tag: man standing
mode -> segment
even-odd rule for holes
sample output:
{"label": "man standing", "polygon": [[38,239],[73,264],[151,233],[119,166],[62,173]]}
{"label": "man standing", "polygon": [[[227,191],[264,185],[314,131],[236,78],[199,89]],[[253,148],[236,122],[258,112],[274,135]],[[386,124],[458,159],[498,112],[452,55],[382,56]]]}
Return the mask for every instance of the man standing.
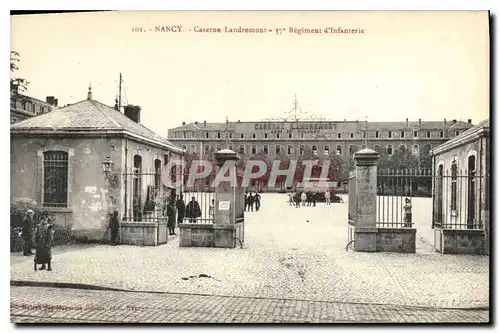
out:
{"label": "man standing", "polygon": [[33,225],[34,223],[34,211],[30,209],[28,209],[25,216],[23,220],[22,231],[22,237],[24,241],[23,254],[25,256],[33,255],[32,250]]}
{"label": "man standing", "polygon": [[251,192],[250,193],[247,199],[248,201],[249,211],[252,211],[253,212],[254,205],[254,201],[255,199]]}
{"label": "man standing", "polygon": [[186,209],[186,217],[190,219],[190,223],[196,223],[196,219],[202,216],[200,205],[196,200],[194,196],[193,196],[190,202],[187,204]]}
{"label": "man standing", "polygon": [[330,203],[331,196],[330,191],[327,190],[325,193],[325,195],[326,205],[330,205],[331,201]]}
{"label": "man standing", "polygon": [[175,221],[176,211],[175,198],[172,196],[168,204],[167,205],[167,226],[169,230],[169,235],[176,235],[175,230]]}
{"label": "man standing", "polygon": [[257,193],[259,192],[256,192],[254,197],[255,203],[256,212],[257,211],[259,211],[260,207],[261,203],[260,205],[261,196]]}
{"label": "man standing", "polygon": [[247,211],[248,203],[248,196],[246,192],[245,191],[244,198],[244,211]]}
{"label": "man standing", "polygon": [[307,198],[307,196],[305,192],[302,192],[301,197],[302,206],[305,206]]}
{"label": "man standing", "polygon": [[185,203],[181,194],[178,199],[176,204],[177,214],[177,223],[179,224],[183,223],[184,218],[185,214],[185,210],[186,208]]}
{"label": "man standing", "polygon": [[116,207],[110,217],[110,227],[109,225],[111,232],[111,244],[113,245],[117,245],[118,243],[119,223],[118,213],[118,209]]}

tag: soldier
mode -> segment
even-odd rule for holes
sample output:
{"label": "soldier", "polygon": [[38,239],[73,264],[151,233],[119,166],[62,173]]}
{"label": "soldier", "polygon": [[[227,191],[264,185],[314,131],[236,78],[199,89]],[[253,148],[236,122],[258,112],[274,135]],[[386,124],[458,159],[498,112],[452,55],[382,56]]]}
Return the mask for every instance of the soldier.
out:
{"label": "soldier", "polygon": [[118,210],[116,207],[110,217],[110,223],[109,227],[111,231],[111,244],[113,245],[117,245],[118,243],[119,225]]}
{"label": "soldier", "polygon": [[23,254],[25,256],[33,255],[32,250],[33,229],[34,223],[34,211],[30,209],[28,209],[25,216],[23,220],[22,231],[22,237],[24,241]]}
{"label": "soldier", "polygon": [[175,221],[176,211],[175,198],[172,196],[167,206],[167,226],[169,230],[169,235],[176,235],[175,230]]}
{"label": "soldier", "polygon": [[412,223],[412,215],[411,208],[412,210],[411,202],[410,198],[405,198],[405,204],[403,208],[404,210],[404,227],[411,227]]}
{"label": "soldier", "polygon": [[257,211],[259,211],[261,205],[260,201],[261,203],[261,196],[257,193],[259,192],[256,192],[254,197],[255,203],[256,212]]}

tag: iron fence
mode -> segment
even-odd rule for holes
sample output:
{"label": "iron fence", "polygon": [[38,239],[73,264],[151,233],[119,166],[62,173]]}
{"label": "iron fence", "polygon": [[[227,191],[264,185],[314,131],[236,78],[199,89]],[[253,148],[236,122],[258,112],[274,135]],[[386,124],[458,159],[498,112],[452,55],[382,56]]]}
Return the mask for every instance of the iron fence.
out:
{"label": "iron fence", "polygon": [[389,228],[410,228],[413,226],[412,211],[412,198],[417,197],[432,197],[432,174],[431,170],[423,169],[388,169],[386,170],[378,170],[377,179],[377,226]]}
{"label": "iron fence", "polygon": [[481,213],[483,209],[483,203],[484,187],[482,175],[476,175],[474,170],[459,169],[454,166],[449,170],[443,170],[443,166],[439,166],[433,178],[434,185],[433,196],[433,227],[449,229],[483,229],[484,225]]}
{"label": "iron fence", "polygon": [[182,194],[185,206],[185,212],[187,212],[187,206],[191,200],[197,202],[201,212],[201,216],[195,218],[191,217],[184,216],[183,223],[189,223],[212,224],[215,222],[215,211],[216,193],[212,190],[207,191],[185,192]]}

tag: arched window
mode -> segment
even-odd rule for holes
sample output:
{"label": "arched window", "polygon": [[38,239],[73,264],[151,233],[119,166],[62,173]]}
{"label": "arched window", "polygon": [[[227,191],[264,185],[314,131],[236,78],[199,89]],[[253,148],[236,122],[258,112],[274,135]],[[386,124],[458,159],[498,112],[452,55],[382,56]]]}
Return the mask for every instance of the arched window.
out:
{"label": "arched window", "polygon": [[251,147],[251,153],[252,155],[256,155],[256,147],[257,146],[253,145]]}
{"label": "arched window", "polygon": [[162,174],[161,165],[161,160],[157,159],[156,158],[154,162],[155,174],[155,189],[159,191],[161,188],[161,172]]}
{"label": "arched window", "polygon": [[139,155],[134,155],[133,160],[134,164],[133,175],[132,191],[133,197],[133,205],[134,217],[138,217],[142,209],[141,195],[142,173],[142,157]]}
{"label": "arched window", "polygon": [[467,202],[467,228],[470,229],[477,227],[479,227],[475,225],[476,219],[475,220],[476,213],[476,176],[475,178],[476,172],[476,156],[471,154],[468,158],[468,178],[467,185],[468,189]]}
{"label": "arched window", "polygon": [[43,190],[44,188],[43,203],[43,207],[67,207],[68,203],[68,153],[63,151],[48,151],[43,153]]}

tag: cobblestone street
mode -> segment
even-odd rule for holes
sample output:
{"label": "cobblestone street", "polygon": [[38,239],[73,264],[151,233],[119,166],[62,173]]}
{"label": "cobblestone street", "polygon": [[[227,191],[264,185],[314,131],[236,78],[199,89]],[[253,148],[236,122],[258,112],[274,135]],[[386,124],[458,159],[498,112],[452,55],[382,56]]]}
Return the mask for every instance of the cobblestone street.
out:
{"label": "cobblestone street", "polygon": [[295,323],[340,323],[347,322],[366,323],[411,322],[429,323],[488,322],[489,312],[484,310],[464,310],[421,308],[398,306],[291,300],[269,299],[246,297],[201,296],[197,295],[99,291],[28,287],[11,287],[11,321],[15,323],[69,323],[73,322],[104,323],[128,322],[155,323]]}
{"label": "cobblestone street", "polygon": [[[442,255],[433,251],[431,247],[432,242],[427,238],[431,213],[422,202],[414,202],[417,229],[417,254],[379,253],[362,253],[345,250],[347,239],[347,204],[320,204],[316,207],[290,208],[284,195],[263,194],[261,211],[245,214],[245,245],[243,249],[179,248],[178,236],[170,239],[168,244],[157,247],[113,246],[101,245],[54,254],[52,272],[43,271],[33,272],[32,259],[11,263],[11,280],[89,284],[127,290],[217,295],[222,296],[283,298],[309,300],[312,307],[320,301],[348,303],[362,303],[449,308],[489,307],[489,256]],[[332,305],[333,309],[341,309],[341,305]]]}

